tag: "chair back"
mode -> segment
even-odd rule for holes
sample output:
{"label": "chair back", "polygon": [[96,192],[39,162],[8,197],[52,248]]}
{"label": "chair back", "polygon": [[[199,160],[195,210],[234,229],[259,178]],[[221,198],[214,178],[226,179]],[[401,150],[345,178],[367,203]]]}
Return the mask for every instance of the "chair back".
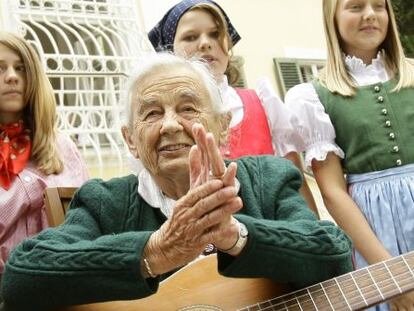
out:
{"label": "chair back", "polygon": [[48,222],[50,227],[55,227],[63,223],[65,216],[67,210],[69,206],[69,202],[70,202],[75,192],[79,188],[73,187],[56,187],[52,188],[46,188],[44,194],[46,211]]}

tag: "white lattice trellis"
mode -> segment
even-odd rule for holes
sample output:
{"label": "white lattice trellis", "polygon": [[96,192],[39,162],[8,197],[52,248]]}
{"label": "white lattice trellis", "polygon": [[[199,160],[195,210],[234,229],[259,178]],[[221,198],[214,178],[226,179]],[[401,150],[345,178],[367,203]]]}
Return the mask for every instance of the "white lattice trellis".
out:
{"label": "white lattice trellis", "polygon": [[69,134],[81,150],[90,168],[97,169],[97,173],[102,177],[110,169],[115,175],[123,173],[125,149],[120,132],[121,94],[124,90],[128,72],[134,65],[139,56],[151,50],[145,35],[141,29],[135,1],[127,0],[11,0],[3,3],[3,21],[5,29],[23,35],[38,50],[55,91],[58,105],[59,129],[63,132]]}

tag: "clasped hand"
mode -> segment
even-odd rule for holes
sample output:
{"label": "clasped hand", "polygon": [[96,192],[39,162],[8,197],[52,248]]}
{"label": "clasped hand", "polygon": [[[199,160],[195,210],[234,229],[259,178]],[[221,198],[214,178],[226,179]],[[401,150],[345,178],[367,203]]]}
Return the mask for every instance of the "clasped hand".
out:
{"label": "clasped hand", "polygon": [[159,274],[173,270],[190,262],[199,256],[207,244],[211,243],[220,249],[230,249],[238,239],[238,228],[237,221],[231,216],[242,208],[242,199],[238,197],[235,182],[237,167],[236,163],[232,163],[226,168],[212,133],[207,133],[201,124],[194,124],[192,129],[195,142],[189,153],[190,191],[177,201],[171,218],[162,225],[159,230],[153,233],[146,248],[146,252],[158,253],[157,261],[153,267],[154,273]]}

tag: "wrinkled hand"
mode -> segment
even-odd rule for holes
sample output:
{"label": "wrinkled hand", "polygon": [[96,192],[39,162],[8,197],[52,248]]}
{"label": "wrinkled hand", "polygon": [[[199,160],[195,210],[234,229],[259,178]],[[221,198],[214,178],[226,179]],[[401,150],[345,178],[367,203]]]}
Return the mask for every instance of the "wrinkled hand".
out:
{"label": "wrinkled hand", "polygon": [[399,296],[389,301],[390,306],[392,311],[414,311],[414,292],[409,292],[409,293]]}
{"label": "wrinkled hand", "polygon": [[[225,164],[212,134],[213,133],[207,133],[201,124],[194,124],[192,130],[194,139],[196,143],[190,151],[189,162],[190,160],[190,188],[192,188],[202,184],[211,179],[221,179],[226,186],[235,185],[235,179],[237,168],[236,163],[231,163],[228,169],[226,169]],[[230,168],[231,172],[227,172]]]}
{"label": "wrinkled hand", "polygon": [[[235,181],[237,169],[237,164],[233,162],[226,168],[218,147],[215,141],[212,133],[207,133],[201,124],[194,124],[192,130],[196,145],[191,148],[190,155],[190,187],[194,187],[207,181],[213,179],[219,179],[223,181],[224,186],[235,186]],[[238,227],[237,222],[230,213],[227,217],[223,217],[218,225],[219,232],[217,238],[213,241],[210,242],[220,249],[225,250],[230,248],[234,245],[238,238]],[[242,201],[237,195],[233,200]]]}
{"label": "wrinkled hand", "polygon": [[182,266],[197,258],[204,249],[206,245],[210,243],[221,249],[230,249],[238,239],[238,229],[237,222],[231,215],[242,208],[242,201],[237,195],[235,184],[237,165],[233,162],[226,168],[217,146],[211,133],[206,133],[203,127],[197,123],[193,127],[193,133],[196,144],[191,148],[189,156],[190,174],[190,189],[188,193],[177,201],[172,216],[159,229],[151,235],[144,252],[145,257],[149,254],[157,257],[152,266],[153,273],[161,274]]}

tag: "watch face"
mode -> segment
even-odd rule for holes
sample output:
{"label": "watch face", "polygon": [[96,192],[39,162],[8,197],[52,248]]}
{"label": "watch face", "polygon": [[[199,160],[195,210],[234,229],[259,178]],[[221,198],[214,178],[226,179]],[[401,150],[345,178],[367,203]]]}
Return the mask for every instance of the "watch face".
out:
{"label": "watch face", "polygon": [[240,224],[240,229],[239,233],[241,237],[246,237],[248,235],[248,231],[245,225],[241,223]]}

